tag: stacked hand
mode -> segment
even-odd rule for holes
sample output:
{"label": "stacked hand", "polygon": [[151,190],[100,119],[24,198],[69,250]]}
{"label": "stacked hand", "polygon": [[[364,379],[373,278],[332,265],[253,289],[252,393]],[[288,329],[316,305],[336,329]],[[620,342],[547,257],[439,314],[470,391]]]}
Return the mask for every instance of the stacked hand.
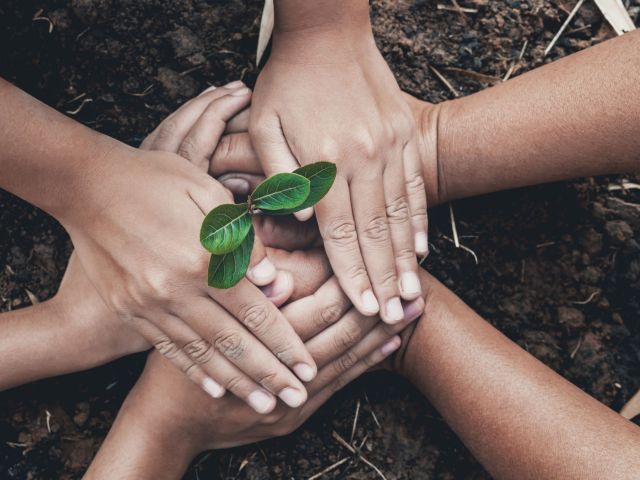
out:
{"label": "stacked hand", "polygon": [[154,131],[140,149],[116,148],[88,180],[93,191],[90,204],[79,205],[65,222],[85,272],[108,307],[215,398],[227,389],[246,401],[257,411],[264,413],[274,409],[276,395],[292,407],[305,403],[307,393],[300,380],[309,381],[317,375],[315,362],[282,314],[256,286],[272,282],[277,274],[258,243],[247,278],[231,289],[223,291],[207,288],[206,281],[209,254],[199,245],[199,229],[205,214],[217,205],[231,201],[231,194],[203,170],[223,133],[226,121],[247,106],[250,100],[250,91],[239,83],[203,93],[189,102]]}

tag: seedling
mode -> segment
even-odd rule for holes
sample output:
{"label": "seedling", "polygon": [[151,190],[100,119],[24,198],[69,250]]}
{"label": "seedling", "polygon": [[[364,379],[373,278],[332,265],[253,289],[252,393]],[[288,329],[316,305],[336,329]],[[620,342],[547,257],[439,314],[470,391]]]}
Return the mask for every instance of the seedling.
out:
{"label": "seedling", "polygon": [[252,221],[252,216],[261,214],[266,215],[285,215],[294,213],[314,205],[327,194],[335,179],[336,173],[336,165],[329,162],[318,162],[300,168],[291,173],[282,173],[271,176],[257,186],[246,202],[238,204],[224,204],[217,207],[207,214],[203,222],[200,233],[200,240],[205,249],[212,253],[208,270],[208,285],[215,288],[225,289],[233,287],[245,276],[249,263],[254,241],[254,231]]}

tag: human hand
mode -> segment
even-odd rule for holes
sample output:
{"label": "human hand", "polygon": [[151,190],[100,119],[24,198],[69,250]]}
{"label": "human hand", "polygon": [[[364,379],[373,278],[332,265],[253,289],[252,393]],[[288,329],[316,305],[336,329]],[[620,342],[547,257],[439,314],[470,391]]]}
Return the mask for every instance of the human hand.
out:
{"label": "human hand", "polygon": [[[296,285],[300,285],[309,272],[314,272],[315,281],[295,292],[293,298],[305,297],[286,306],[283,310],[300,336],[306,340],[306,345],[320,368],[318,376],[308,384],[309,400],[302,408],[292,409],[280,404],[270,415],[257,415],[236,398],[229,396],[214,401],[194,388],[179,375],[157,354],[151,354],[143,375],[128,398],[105,445],[121,444],[123,440],[115,432],[126,435],[129,430],[123,418],[147,425],[157,442],[169,437],[173,443],[189,444],[192,455],[207,449],[228,448],[290,433],[297,428],[336,391],[392,353],[400,345],[397,333],[421,313],[424,304],[421,298],[406,306],[407,320],[394,325],[387,325],[372,317],[364,317],[354,309],[349,310],[349,302],[334,278],[318,288],[320,282],[331,273],[323,254],[293,253],[280,251],[272,258],[279,270],[291,269]],[[307,295],[315,291],[315,299]]]}
{"label": "human hand", "polygon": [[[274,394],[284,397],[289,405],[298,406],[306,400],[305,388],[286,366],[307,382],[316,375],[315,364],[299,338],[283,316],[258,288],[245,279],[233,288],[223,292],[206,287],[208,256],[199,243],[199,229],[205,214],[218,204],[230,202],[231,194],[197,166],[209,160],[228,119],[248,104],[251,92],[240,84],[205,92],[192,100],[162,123],[145,141],[141,150],[118,148],[101,164],[101,172],[88,178],[91,202],[81,206],[65,222],[86,272],[106,304],[176,365],[213,396],[221,396],[226,388],[264,414],[275,406]],[[275,269],[264,257],[264,250],[257,241],[247,277],[261,286],[274,280]],[[196,123],[184,121],[198,110]]]}
{"label": "human hand", "polygon": [[343,289],[360,312],[371,315],[379,311],[385,322],[402,320],[401,298],[415,299],[421,294],[415,255],[427,253],[426,198],[412,115],[392,74],[376,47],[369,26],[366,35],[360,31],[358,37],[345,39],[337,49],[335,40],[307,32],[279,31],[276,25],[271,56],[257,81],[250,114],[250,135],[266,175],[289,170],[317,161],[329,161],[337,164],[338,175],[330,192],[315,208],[319,226],[330,261]]}

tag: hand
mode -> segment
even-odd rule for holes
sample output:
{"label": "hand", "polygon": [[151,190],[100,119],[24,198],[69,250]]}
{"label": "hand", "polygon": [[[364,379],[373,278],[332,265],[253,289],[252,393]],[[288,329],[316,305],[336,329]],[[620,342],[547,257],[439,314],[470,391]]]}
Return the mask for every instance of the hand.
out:
{"label": "hand", "polygon": [[337,164],[338,175],[330,192],[315,208],[327,255],[343,289],[360,312],[370,315],[380,312],[385,322],[396,322],[402,319],[401,297],[408,300],[419,297],[420,291],[415,254],[427,254],[427,236],[426,197],[412,114],[391,72],[376,47],[369,27],[355,37],[341,38],[342,43],[308,32],[279,31],[275,26],[272,55],[257,80],[250,116],[250,132],[253,143],[266,175],[287,171],[317,161],[330,161]]}
{"label": "hand", "polygon": [[[153,431],[153,440],[157,443],[169,438],[171,443],[188,444],[192,455],[204,450],[232,447],[290,433],[297,428],[336,391],[392,353],[399,345],[399,338],[395,334],[420,315],[424,304],[421,298],[406,306],[408,320],[392,326],[387,325],[372,317],[364,317],[353,309],[345,313],[350,307],[335,278],[319,288],[320,282],[331,273],[323,254],[304,254],[279,251],[272,259],[280,271],[292,268],[295,284],[299,284],[303,277],[315,279],[313,283],[295,293],[295,299],[300,295],[305,297],[283,308],[299,335],[306,340],[306,345],[320,368],[319,374],[308,386],[310,399],[302,408],[292,409],[281,404],[269,415],[257,415],[236,398],[229,396],[213,401],[189,384],[156,353],[151,355],[141,378],[128,398],[94,465],[90,468],[91,478],[100,478],[99,472],[102,464],[113,464],[113,458],[108,463],[102,458],[108,458],[104,451],[128,443],[121,437],[129,434],[133,422],[143,425],[142,429]],[[307,296],[311,291],[317,292],[313,297]],[[322,314],[331,310],[332,316]],[[329,304],[335,308],[326,309]]]}
{"label": "hand", "polygon": [[[80,207],[66,224],[85,271],[107,305],[212,396],[220,396],[228,389],[264,414],[276,406],[273,394],[283,396],[290,405],[298,406],[306,400],[305,388],[286,366],[307,382],[316,375],[316,364],[281,313],[248,279],[225,292],[206,287],[206,275],[209,256],[199,244],[199,229],[205,214],[217,205],[231,201],[230,193],[190,161],[203,166],[208,160],[224,130],[225,122],[249,103],[250,91],[241,85],[231,85],[226,88],[211,90],[192,100],[162,123],[144,143],[143,148],[165,151],[150,151],[121,148],[114,150],[102,164],[102,171],[88,179],[91,202]],[[257,242],[248,277],[260,286],[273,280],[275,271]]]}

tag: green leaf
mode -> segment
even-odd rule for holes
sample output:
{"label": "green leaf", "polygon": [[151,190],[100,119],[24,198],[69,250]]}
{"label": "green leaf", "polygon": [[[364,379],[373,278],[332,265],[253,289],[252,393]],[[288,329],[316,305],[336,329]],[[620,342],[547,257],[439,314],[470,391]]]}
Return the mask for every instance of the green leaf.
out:
{"label": "green leaf", "polygon": [[296,207],[305,201],[310,192],[310,181],[306,178],[300,175],[293,173],[281,173],[272,176],[263,181],[255,190],[251,196],[251,204],[257,209],[269,212],[273,210],[290,209]]}
{"label": "green leaf", "polygon": [[332,186],[336,176],[337,170],[335,164],[330,162],[317,162],[297,169],[293,172],[306,178],[310,181],[310,194],[303,203],[293,208],[284,209],[280,209],[276,211],[270,211],[269,214],[274,215],[280,215],[291,214],[314,205],[326,195]]}
{"label": "green leaf", "polygon": [[214,254],[221,255],[230,252],[238,247],[246,236],[252,224],[251,217],[246,203],[240,204],[224,204],[217,207],[210,212],[203,221],[200,233],[200,240],[205,249]]}
{"label": "green leaf", "polygon": [[238,248],[230,252],[223,255],[212,255],[210,261],[208,271],[208,286],[221,289],[227,289],[233,287],[245,276],[249,263],[254,241],[254,231],[251,225],[250,229]]}

